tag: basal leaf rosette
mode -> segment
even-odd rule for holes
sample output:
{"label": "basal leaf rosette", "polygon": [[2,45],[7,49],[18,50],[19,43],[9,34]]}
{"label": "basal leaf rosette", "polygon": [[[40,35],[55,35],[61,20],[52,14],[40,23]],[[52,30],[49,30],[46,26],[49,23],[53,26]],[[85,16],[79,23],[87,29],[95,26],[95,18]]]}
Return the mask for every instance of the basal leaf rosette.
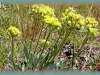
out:
{"label": "basal leaf rosette", "polygon": [[8,31],[12,37],[14,37],[20,35],[21,33],[18,28],[11,26],[8,28]]}
{"label": "basal leaf rosette", "polygon": [[42,16],[47,15],[55,16],[54,15],[54,9],[53,9],[50,7],[43,4],[34,4],[33,6],[32,4],[32,9],[33,13],[35,13]]}

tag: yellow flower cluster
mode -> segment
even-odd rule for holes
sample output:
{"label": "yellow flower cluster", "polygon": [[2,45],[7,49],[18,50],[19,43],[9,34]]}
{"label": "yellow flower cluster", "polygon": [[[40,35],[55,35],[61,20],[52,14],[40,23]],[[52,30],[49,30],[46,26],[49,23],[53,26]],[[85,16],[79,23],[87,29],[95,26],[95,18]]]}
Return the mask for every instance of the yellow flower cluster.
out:
{"label": "yellow flower cluster", "polygon": [[50,44],[50,41],[48,41],[46,42],[46,39],[42,39],[40,42],[42,46],[43,45],[45,44],[45,41],[47,46],[48,45]]}
{"label": "yellow flower cluster", "polygon": [[63,13],[62,14],[62,23],[65,24],[65,23],[72,27],[76,27],[80,28],[81,26],[85,25],[85,20],[83,16],[79,14],[77,14],[76,15],[75,10],[74,11],[72,7],[68,7],[68,9],[65,9],[67,10]]}
{"label": "yellow flower cluster", "polygon": [[94,36],[98,36],[99,32],[97,28],[89,28],[89,30]]}
{"label": "yellow flower cluster", "polygon": [[11,26],[8,28],[8,30],[13,37],[20,35],[21,32],[19,31],[20,30],[15,27]]}
{"label": "yellow flower cluster", "polygon": [[97,36],[99,33],[97,28],[98,24],[98,23],[95,19],[90,17],[86,17],[86,29],[87,29],[95,36]]}
{"label": "yellow flower cluster", "polygon": [[46,15],[45,17],[44,15],[44,22],[48,25],[54,27],[61,27],[61,23],[59,21],[57,17],[53,16]]}
{"label": "yellow flower cluster", "polygon": [[94,27],[95,27],[99,24],[98,23],[94,18],[88,17],[86,19],[86,23],[93,26]]}
{"label": "yellow flower cluster", "polygon": [[36,13],[37,14],[39,14],[43,17],[44,21],[47,25],[48,26],[55,27],[53,28],[57,27],[57,28],[61,26],[61,24],[58,19],[55,15],[54,13],[54,9],[50,8],[50,7],[43,4],[36,4],[32,6],[32,11]]}
{"label": "yellow flower cluster", "polygon": [[50,7],[43,4],[34,4],[32,7],[32,11],[37,14],[40,14],[41,16],[48,15],[52,15],[50,16],[54,15],[54,9],[50,8]]}
{"label": "yellow flower cluster", "polygon": [[78,28],[82,29],[80,28],[85,28],[86,29],[95,36],[97,36],[99,33],[97,27],[98,23],[95,19],[90,17],[86,17],[86,18],[81,15],[76,13],[75,10],[74,11],[72,7],[68,7],[65,11],[66,12],[62,13],[62,24],[66,24],[70,26],[71,27]]}

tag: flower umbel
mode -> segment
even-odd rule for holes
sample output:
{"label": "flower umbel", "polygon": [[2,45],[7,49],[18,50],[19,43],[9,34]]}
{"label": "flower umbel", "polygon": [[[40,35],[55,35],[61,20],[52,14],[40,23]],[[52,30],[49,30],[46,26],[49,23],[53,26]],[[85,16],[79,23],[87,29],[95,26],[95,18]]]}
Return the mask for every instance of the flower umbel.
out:
{"label": "flower umbel", "polygon": [[68,7],[64,13],[62,13],[62,24],[66,24],[70,26],[71,27],[77,28],[81,28],[81,26],[85,25],[85,21],[84,17],[80,14],[77,14],[75,11],[75,9],[74,11],[72,7]]}
{"label": "flower umbel", "polygon": [[98,21],[95,20],[95,18],[87,17],[86,19],[86,23],[89,24],[90,24],[94,27],[96,27],[98,25]]}
{"label": "flower umbel", "polygon": [[42,16],[46,15],[50,15],[54,16],[54,9],[53,9],[50,7],[43,4],[35,4],[32,6],[32,10],[34,14],[35,13],[39,15],[40,14]]}
{"label": "flower umbel", "polygon": [[57,18],[53,16],[46,15],[45,17],[44,15],[44,22],[48,25],[49,25],[53,27],[61,27],[61,23],[59,22],[58,18]]}
{"label": "flower umbel", "polygon": [[13,37],[20,35],[21,32],[20,32],[18,28],[11,26],[8,28],[8,30]]}
{"label": "flower umbel", "polygon": [[98,36],[99,33],[97,28],[89,28],[90,32],[95,36]]}
{"label": "flower umbel", "polygon": [[48,45],[50,44],[50,41],[48,41],[46,42],[46,39],[42,39],[40,43],[42,44],[40,45],[44,45],[45,43],[45,41],[47,46]]}

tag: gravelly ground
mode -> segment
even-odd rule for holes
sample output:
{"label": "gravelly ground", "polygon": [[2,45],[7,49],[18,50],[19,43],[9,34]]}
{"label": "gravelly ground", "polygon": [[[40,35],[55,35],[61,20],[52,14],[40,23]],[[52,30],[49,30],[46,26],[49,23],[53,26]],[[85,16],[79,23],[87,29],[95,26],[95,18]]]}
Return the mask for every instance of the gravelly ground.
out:
{"label": "gravelly ground", "polygon": [[[94,59],[97,59],[98,60],[98,65],[100,63],[100,59],[99,58],[100,58],[100,47],[94,45],[89,45],[89,44],[85,45],[81,51],[81,52],[77,58],[76,60],[76,68],[79,68],[80,67],[82,68],[81,71],[93,71],[91,70],[91,65],[92,65],[91,61],[94,62]],[[69,64],[71,64],[72,57],[71,56],[72,56],[72,51],[73,51],[73,45],[67,43],[64,45],[63,52],[62,52],[62,55],[64,59],[62,59],[64,61],[66,60],[69,61]],[[95,41],[96,43],[100,43],[100,38],[99,37]],[[77,53],[77,50],[75,50],[75,53]],[[100,68],[100,65],[99,65]],[[98,58],[98,59],[97,58]],[[96,65],[95,66],[96,66]],[[98,66],[97,66],[98,67]],[[98,68],[97,68],[98,69]],[[100,71],[100,70],[99,70]]]}

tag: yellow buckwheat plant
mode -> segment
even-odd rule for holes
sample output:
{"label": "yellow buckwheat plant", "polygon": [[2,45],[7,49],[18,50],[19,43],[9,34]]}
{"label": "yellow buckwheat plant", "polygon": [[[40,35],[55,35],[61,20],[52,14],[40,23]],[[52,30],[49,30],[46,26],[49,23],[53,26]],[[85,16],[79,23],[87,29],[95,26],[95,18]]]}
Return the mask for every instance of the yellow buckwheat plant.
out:
{"label": "yellow buckwheat plant", "polygon": [[21,32],[20,32],[18,28],[11,26],[8,28],[8,30],[13,37],[20,35]]}

